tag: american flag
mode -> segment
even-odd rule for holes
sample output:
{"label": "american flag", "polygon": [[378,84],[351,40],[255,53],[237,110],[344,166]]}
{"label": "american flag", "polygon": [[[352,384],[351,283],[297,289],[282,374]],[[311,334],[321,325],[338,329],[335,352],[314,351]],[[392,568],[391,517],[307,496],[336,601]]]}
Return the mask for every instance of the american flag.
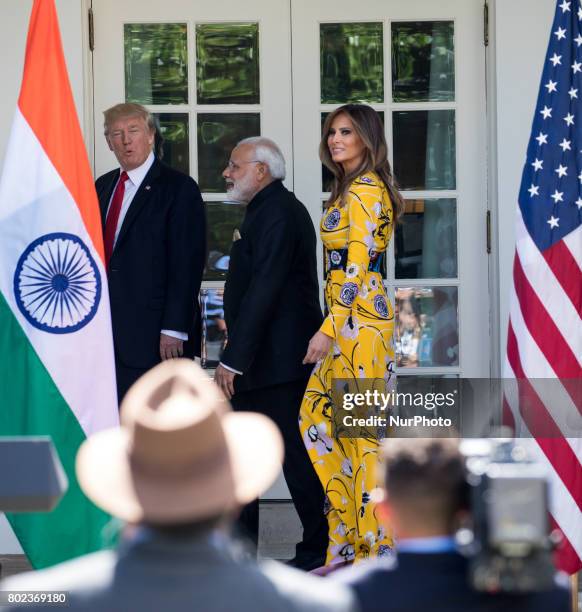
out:
{"label": "american flag", "polygon": [[[553,378],[563,379],[561,403],[579,419],[582,408],[578,388],[570,380],[582,378],[582,19],[581,0],[558,0],[542,77],[520,190],[517,214],[516,241],[506,363],[506,377],[520,379],[536,394],[537,409],[534,453],[547,467],[550,478],[550,511],[555,525],[560,528],[564,536],[557,558],[560,568],[572,573],[582,568],[582,438],[567,437],[550,410],[556,398],[547,398],[532,379]],[[519,415],[520,406],[515,404],[515,395],[507,394],[505,407]],[[541,421],[543,425],[544,437],[539,436]]]}

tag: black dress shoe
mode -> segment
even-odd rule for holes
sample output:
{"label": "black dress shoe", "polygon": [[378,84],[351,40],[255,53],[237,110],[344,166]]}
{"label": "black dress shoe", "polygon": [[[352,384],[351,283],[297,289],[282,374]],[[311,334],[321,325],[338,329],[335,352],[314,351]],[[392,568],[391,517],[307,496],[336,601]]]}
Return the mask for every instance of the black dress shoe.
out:
{"label": "black dress shoe", "polygon": [[326,558],[325,555],[311,554],[300,554],[302,555],[297,555],[291,559],[285,561],[285,564],[305,571],[310,571],[325,565]]}

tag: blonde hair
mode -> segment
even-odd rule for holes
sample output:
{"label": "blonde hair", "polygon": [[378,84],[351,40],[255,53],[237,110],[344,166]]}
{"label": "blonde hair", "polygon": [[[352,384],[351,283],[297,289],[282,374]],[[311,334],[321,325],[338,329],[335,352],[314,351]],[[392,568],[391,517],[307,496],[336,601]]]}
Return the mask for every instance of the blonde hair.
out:
{"label": "blonde hair", "polygon": [[[330,197],[326,204],[326,208],[339,198],[341,207],[345,205],[348,191],[351,184],[357,177],[371,171],[377,174],[385,185],[391,200],[395,218],[401,216],[404,211],[404,202],[400,194],[388,160],[388,149],[384,134],[384,128],[378,114],[372,107],[362,104],[346,104],[336,109],[327,116],[324,125],[319,150],[320,160],[334,175]],[[345,114],[351,121],[355,131],[361,139],[365,147],[365,153],[361,163],[357,168],[346,174],[342,166],[334,162],[329,151],[328,141],[331,125],[337,116]]]}
{"label": "blonde hair", "polygon": [[104,134],[107,135],[109,130],[109,126],[116,121],[122,118],[133,117],[140,117],[145,121],[150,131],[156,132],[155,119],[148,109],[141,105],[136,103],[120,103],[104,111]]}

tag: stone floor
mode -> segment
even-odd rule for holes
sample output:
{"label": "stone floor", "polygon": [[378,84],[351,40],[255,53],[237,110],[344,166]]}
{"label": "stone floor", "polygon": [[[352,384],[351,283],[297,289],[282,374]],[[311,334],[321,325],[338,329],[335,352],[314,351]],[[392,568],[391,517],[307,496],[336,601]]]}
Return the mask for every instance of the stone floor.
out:
{"label": "stone floor", "polygon": [[301,538],[301,525],[293,504],[289,501],[264,500],[260,502],[259,517],[259,556],[263,558],[271,558],[283,560],[291,558],[295,555],[294,546]]}

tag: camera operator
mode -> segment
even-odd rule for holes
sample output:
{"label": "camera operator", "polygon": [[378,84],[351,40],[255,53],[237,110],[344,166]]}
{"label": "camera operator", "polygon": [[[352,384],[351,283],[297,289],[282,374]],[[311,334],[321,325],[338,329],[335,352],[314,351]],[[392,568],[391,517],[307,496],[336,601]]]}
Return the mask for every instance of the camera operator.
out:
{"label": "camera operator", "polygon": [[454,536],[462,520],[468,517],[468,494],[464,458],[459,449],[458,441],[451,439],[410,438],[388,440],[382,449],[385,466],[384,494],[376,509],[379,519],[395,531],[397,546],[397,557],[368,563],[337,574],[337,578],[351,585],[356,594],[363,612],[415,611],[429,609],[433,612],[503,611],[522,612],[570,612],[569,592],[566,586],[555,586],[547,591],[517,594],[479,592],[471,586],[468,576],[468,560],[457,551]]}

